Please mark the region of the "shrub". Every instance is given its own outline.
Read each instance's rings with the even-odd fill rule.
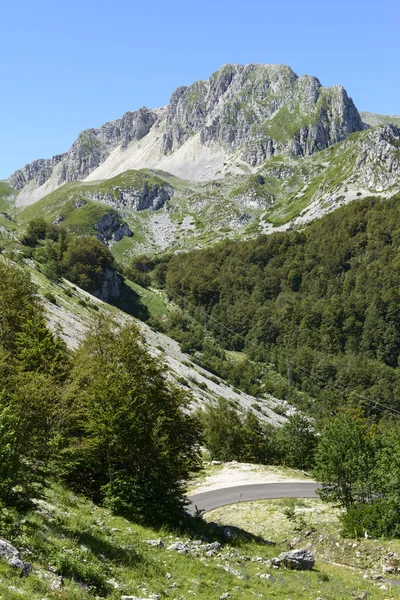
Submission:
[[[377,538],[385,536],[396,537],[400,536],[400,524],[398,518],[398,510],[391,510],[384,501],[377,499],[370,503],[354,503],[341,518],[343,528],[342,533],[343,537],[353,538],[364,537],[365,533]]]
[[[43,295],[45,299],[49,301],[51,303],[57,305],[57,301],[55,297],[51,292],[47,291],[46,291]]]

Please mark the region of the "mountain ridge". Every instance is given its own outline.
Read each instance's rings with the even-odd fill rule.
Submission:
[[[64,183],[70,181],[110,177],[105,169],[95,173],[118,149],[120,161],[127,160],[123,170],[130,168],[160,168],[187,179],[207,180],[222,176],[229,159],[241,170],[254,167],[273,155],[283,153],[298,156],[311,154],[343,139],[352,132],[362,130],[364,125],[354,104],[342,86],[324,88],[317,78],[306,75],[299,77],[286,65],[224,65],[208,79],[177,88],[172,94],[170,103],[165,107],[153,110],[143,107],[135,111],[126,113],[119,119],[105,123],[100,128],[83,130],[67,153],[58,154],[51,158],[36,160],[13,173],[7,181],[21,194],[20,204],[27,204],[27,195],[34,201],[46,195]],[[149,133],[155,133],[147,152],[140,147],[140,142],[146,139]],[[186,144],[185,152],[175,155]],[[130,146],[134,151],[125,154]]]

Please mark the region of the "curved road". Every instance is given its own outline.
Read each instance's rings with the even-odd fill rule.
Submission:
[[[290,498],[317,498],[316,490],[319,484],[314,482],[283,482],[277,483],[253,484],[219,489],[197,494],[189,497],[190,503],[187,510],[193,515],[197,509],[206,512],[227,505],[257,500],[267,499]],[[400,580],[383,579],[382,581],[391,585],[400,586]]]
[[[201,493],[189,497],[190,503],[187,510],[192,514],[196,513],[196,509],[207,512],[214,509],[227,505],[263,499],[292,498],[314,498],[318,497],[315,491],[319,484],[305,481],[306,482],[287,482],[273,483],[255,484],[224,488]]]

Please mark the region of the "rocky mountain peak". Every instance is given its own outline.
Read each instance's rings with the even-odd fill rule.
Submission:
[[[181,86],[174,91],[165,110],[150,110],[144,107],[134,112],[127,112],[119,119],[106,123],[98,129],[87,129],[80,134],[68,152],[49,159],[36,161],[16,172],[9,178],[9,183],[17,190],[35,191],[34,200],[25,197],[22,203],[34,202],[66,182],[85,179],[94,173],[93,178],[109,177],[130,169],[154,168],[167,170],[184,178],[209,178],[229,160],[255,167],[273,155],[308,156],[342,140],[352,133],[365,128],[357,109],[342,86],[324,88],[316,77],[306,75],[298,76],[289,66],[278,64],[253,64],[244,65],[225,64],[207,80],[198,81],[189,86]],[[145,153],[136,142],[146,138]],[[100,169],[100,177],[94,172],[108,161],[110,168]],[[186,144],[187,151],[174,154]]]
[[[241,150],[240,155],[245,162],[256,165],[276,153],[284,152],[294,155],[309,155],[343,139],[353,132],[362,130],[364,125],[354,104],[342,86],[324,88],[317,78],[306,75],[300,77],[285,65],[270,65],[250,64],[245,66],[239,65],[225,65],[210,77],[209,81],[199,81],[188,87],[180,88],[173,94],[169,105],[162,150],[164,154],[176,151],[194,134],[199,132],[201,143],[207,146],[219,144],[231,151]]]

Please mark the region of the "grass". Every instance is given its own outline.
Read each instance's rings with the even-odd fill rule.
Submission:
[[[247,354],[243,352],[233,351],[226,351],[226,353],[227,357],[237,364],[242,363],[248,360]]]
[[[169,313],[169,308],[167,303],[160,294],[152,290],[146,289],[135,283],[129,280],[125,280],[128,287],[132,290],[138,295],[140,299],[140,303],[146,308],[150,316],[157,318],[161,318],[165,316]]]
[[[15,190],[4,181],[0,181],[0,198],[6,198],[15,194]]]
[[[278,499],[272,500],[243,503],[226,507],[212,511],[206,515],[207,520],[240,528],[245,527],[248,532],[275,542],[284,550],[290,547],[308,547],[315,555],[320,570],[327,573],[331,581],[335,580],[335,586],[341,586],[347,579],[346,575],[357,574],[358,582],[363,581],[364,574],[369,575],[362,585],[364,591],[368,591],[368,598],[387,597],[375,588],[367,588],[372,581],[370,577],[373,573],[383,575],[383,566],[400,565],[400,558],[392,557],[390,553],[400,554],[400,540],[392,540],[388,541],[367,539],[357,540],[345,540],[340,535],[340,509],[316,499]],[[391,589],[391,597],[400,599],[400,587]],[[321,589],[321,595],[325,598],[330,597],[328,591],[324,594]],[[396,578],[395,574],[386,576],[392,579]]]
[[[111,600],[120,600],[122,594],[148,598],[152,594],[159,594],[160,598],[169,598],[214,600],[227,592],[232,599],[253,598],[307,599],[321,597],[325,600],[349,599],[354,592],[368,591],[368,598],[383,599],[388,595],[360,577],[359,573],[318,560],[312,572],[293,572],[282,569],[275,570],[269,566],[268,559],[279,554],[285,547],[281,544],[277,546],[264,545],[256,538],[239,529],[230,528],[228,533],[235,538],[233,542],[222,541],[222,547],[214,554],[209,555],[202,549],[183,555],[166,549],[169,544],[178,540],[189,540],[199,536],[198,524],[191,522],[192,533],[148,528],[117,517],[57,484],[52,484],[45,492],[43,497],[26,515],[12,511],[12,516],[3,510],[1,515],[3,535],[19,549],[24,560],[33,563],[33,573],[24,579],[4,563],[0,563],[0,594],[3,599],[27,598],[31,600],[52,599],[78,600],[107,597]],[[218,527],[205,525],[201,527],[211,541],[224,534]],[[60,591],[50,589],[50,584],[60,574],[63,578],[63,585]],[[149,539],[163,539],[165,548],[152,547],[145,542]],[[230,520],[228,511],[225,517],[219,516],[221,523],[227,524]],[[260,574],[270,574],[270,579],[261,579]],[[390,597],[398,597],[393,590]],[[52,575],[49,566],[57,572]],[[276,514],[271,508],[268,515]]]

